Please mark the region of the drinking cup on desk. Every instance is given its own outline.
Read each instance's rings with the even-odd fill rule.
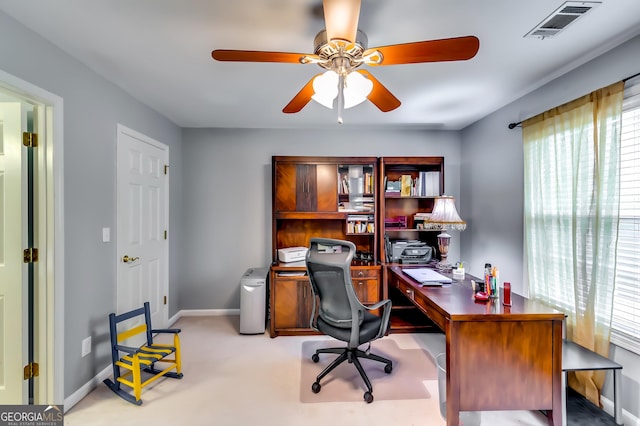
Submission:
[[[511,286],[510,282],[504,282],[503,291],[503,304],[506,306],[511,306],[512,302],[511,301]]]

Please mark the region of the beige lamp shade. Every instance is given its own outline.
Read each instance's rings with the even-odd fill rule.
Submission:
[[[431,214],[426,224],[427,227],[434,228],[452,229],[461,231],[466,228],[466,222],[460,218],[454,203],[454,197],[444,195],[440,197],[437,197]]]

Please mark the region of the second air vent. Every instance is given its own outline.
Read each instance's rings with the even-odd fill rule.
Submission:
[[[594,8],[600,5],[601,1],[590,1],[586,2],[578,1],[567,1],[543,20],[523,37],[545,38],[553,37],[566,28],[570,24]]]

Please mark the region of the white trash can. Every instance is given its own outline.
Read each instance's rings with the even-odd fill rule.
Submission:
[[[240,300],[240,334],[261,334],[265,332],[266,326],[266,290],[267,284],[268,268],[250,268],[244,273],[240,282],[241,289]]]
[[[440,353],[435,358],[438,371],[438,389],[440,413],[443,419],[446,420],[446,353]],[[477,426],[481,424],[481,412],[465,411],[461,411],[459,417],[459,422],[460,426]]]

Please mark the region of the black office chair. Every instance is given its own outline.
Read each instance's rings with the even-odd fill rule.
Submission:
[[[313,309],[310,327],[327,335],[347,343],[347,347],[318,349],[312,357],[313,362],[319,362],[319,353],[329,353],[340,354],[317,377],[312,386],[312,392],[317,393],[321,390],[320,380],[345,360],[355,365],[365,383],[368,390],[364,393],[364,400],[368,403],[373,402],[372,386],[358,358],[365,358],[385,363],[384,371],[388,374],[392,372],[392,361],[369,352],[372,341],[385,335],[389,328],[391,301],[387,299],[369,307],[363,305],[358,299],[352,284],[350,268],[356,248],[352,242],[325,238],[312,238],[306,257],[306,264],[310,282],[314,295]],[[381,317],[370,312],[377,309],[382,309]],[[357,348],[364,343],[369,345],[365,351]]]

